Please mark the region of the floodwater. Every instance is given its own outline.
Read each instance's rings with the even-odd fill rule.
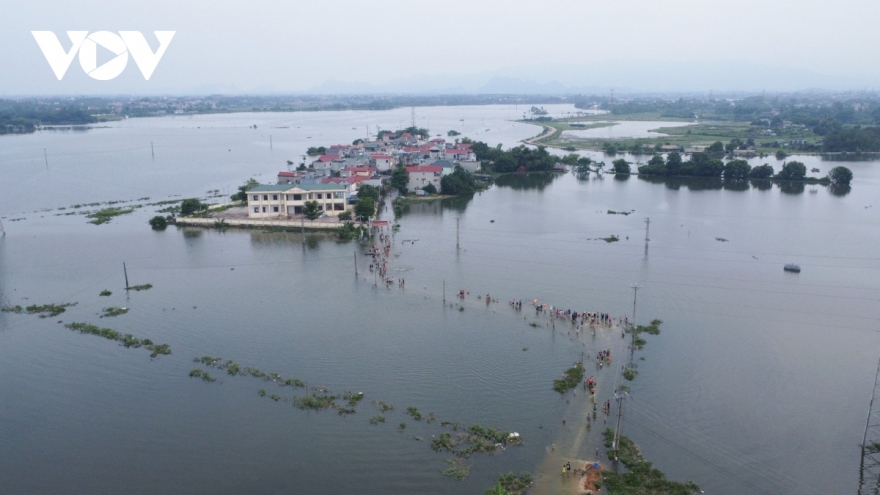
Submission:
[[[305,247],[298,233],[181,229],[152,232],[145,223],[158,207],[146,207],[97,227],[53,209],[83,202],[201,196],[208,190],[231,191],[251,175],[266,182],[309,147],[349,141],[365,135],[367,125],[393,128],[410,123],[409,108],[386,112],[221,115],[130,120],[83,132],[54,131],[0,139],[0,215],[7,234],[0,238],[0,301],[4,304],[79,303],[55,319],[0,313],[0,425],[0,484],[7,493],[127,492],[241,493],[483,493],[501,472],[529,470],[539,477],[536,493],[554,492],[560,459],[593,459],[600,427],[584,435],[582,417],[589,406],[583,393],[563,398],[551,389],[552,380],[583,355],[606,347],[622,358],[622,340],[613,330],[573,337],[569,324],[551,323],[528,306],[516,313],[506,301],[538,299],[565,308],[633,316],[633,284],[638,284],[637,320],[663,319],[662,332],[636,354],[639,373],[624,404],[623,429],[671,479],[693,479],[708,493],[853,493],[858,479],[859,450],[880,349],[879,206],[880,176],[877,160],[845,162],[856,174],[850,191],[682,179],[662,181],[593,175],[582,181],[572,174],[511,176],[475,197],[409,205],[395,234],[390,274],[406,279],[406,288],[376,289],[362,246],[307,233]],[[366,394],[356,414],[307,413],[256,394],[261,387],[287,398],[303,392],[209,369],[219,382],[208,384],[188,376],[194,356],[218,356],[340,392],[350,390]],[[431,451],[429,438],[442,432],[439,421],[483,424],[521,433],[526,443],[496,456],[474,456],[470,476],[462,482],[441,477],[447,455]],[[506,148],[541,131],[538,127],[510,122],[524,107],[417,108],[417,124],[443,134],[450,129]],[[151,361],[147,352],[67,330],[56,322],[86,321],[171,345],[173,354]],[[598,399],[603,402],[621,380],[612,370],[587,368],[601,380]],[[369,425],[373,399],[394,404],[385,424]],[[437,423],[415,422],[403,413],[409,405],[436,415]],[[123,261],[132,284],[152,283],[153,289],[124,295]],[[129,307],[127,315],[100,319],[97,314],[108,305]],[[823,172],[837,164],[814,157],[795,157]],[[801,274],[783,273],[785,262],[801,263]],[[453,292],[471,290],[459,312]],[[488,306],[474,295],[488,293],[502,302]],[[649,251],[645,257],[645,218],[651,217]],[[782,165],[772,157],[751,163]]]
[[[678,127],[690,125],[692,123],[684,122],[670,122],[658,121],[654,122],[632,121],[604,121],[595,123],[604,123],[613,124],[603,127],[598,127],[590,129],[564,131],[561,137],[590,138],[603,138],[610,139],[633,138],[643,138],[668,136],[668,134],[655,131],[659,128],[664,127]]]

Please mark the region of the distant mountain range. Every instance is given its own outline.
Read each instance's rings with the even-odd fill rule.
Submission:
[[[728,62],[708,61],[691,63],[653,60],[649,61],[610,61],[583,65],[563,64],[538,64],[517,66],[476,73],[457,75],[441,74],[429,75],[421,74],[376,84],[359,81],[344,81],[332,78],[304,92],[319,94],[410,93],[478,94],[606,94],[613,90],[621,94],[630,93],[756,92],[823,91],[862,90],[880,86],[880,81],[855,74],[827,75],[805,69],[755,64],[748,62]]]

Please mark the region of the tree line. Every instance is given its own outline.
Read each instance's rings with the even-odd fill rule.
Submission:
[[[701,152],[692,154],[690,160],[684,161],[679,153],[675,152],[669,154],[665,160],[661,155],[654,155],[647,164],[638,167],[638,174],[643,175],[668,176],[721,177],[728,179],[768,179],[792,181],[806,181],[807,168],[802,162],[792,161],[785,163],[780,171],[774,174],[774,169],[770,164],[765,164],[753,167],[744,160],[732,160],[726,163],[708,153]],[[844,185],[849,184],[852,179],[852,172],[846,167],[838,166],[829,171],[826,179],[820,179],[832,184]],[[630,173],[630,166],[624,159],[612,161],[614,172],[622,174]]]

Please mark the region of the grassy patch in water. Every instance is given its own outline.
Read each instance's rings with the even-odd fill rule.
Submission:
[[[446,460],[449,465],[447,469],[441,471],[442,475],[445,477],[456,479],[464,479],[470,474],[471,464],[465,464],[460,458],[454,457]]]
[[[335,401],[337,397],[332,395],[312,393],[301,397],[294,398],[294,406],[303,410],[324,410],[336,406]]]
[[[109,317],[113,317],[125,314],[130,310],[128,308],[110,307],[105,309],[104,307],[103,312],[100,316],[100,318]]]
[[[381,415],[378,415],[374,416],[369,419],[369,423],[372,425],[376,425],[380,423],[384,423],[387,421],[386,420],[385,416]]]
[[[126,290],[141,291],[148,290],[154,287],[150,284],[141,284],[143,285],[138,285],[127,287]]]
[[[499,494],[516,495],[524,495],[533,482],[531,473],[527,472],[519,473],[510,472],[500,475],[496,486],[486,490],[485,495],[495,495]]]
[[[422,415],[420,411],[414,407],[408,407],[406,413],[410,416],[415,420],[417,421],[421,421],[422,417]]]
[[[108,290],[104,289],[106,290],[102,290],[99,294],[99,296],[106,297],[108,297],[112,295],[112,292]]]
[[[140,339],[135,337],[130,334],[123,334],[115,330],[108,328],[102,328],[92,324],[84,323],[70,323],[65,325],[66,328],[85,334],[93,335],[116,341],[127,348],[138,348],[143,347],[151,351],[151,358],[155,358],[161,355],[170,355],[171,352],[169,344],[155,344],[149,339]]]
[[[613,235],[601,239],[603,240],[607,243],[610,243],[619,241],[619,236]]]
[[[61,304],[30,305],[24,308],[19,305],[3,307],[0,311],[18,314],[26,313],[27,314],[37,314],[41,318],[54,317],[64,313],[67,307],[75,306],[78,303],[65,303]]]
[[[575,366],[570,368],[564,372],[564,377],[553,381],[553,389],[558,392],[563,394],[579,385],[583,379],[584,373],[583,362],[578,362]]]
[[[99,225],[109,222],[114,217],[127,214],[134,212],[134,208],[107,207],[88,214],[85,216],[92,219],[88,223]]]
[[[204,381],[209,383],[217,380],[210,375],[210,374],[205,371],[198,368],[195,368],[190,371],[189,376],[195,378],[200,378]]]

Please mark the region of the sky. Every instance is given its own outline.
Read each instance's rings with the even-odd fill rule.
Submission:
[[[652,0],[443,1],[277,0],[186,0],[7,2],[0,17],[0,95],[87,94],[156,94],[444,91],[478,92],[501,88],[558,90],[683,91],[842,89],[880,89],[880,71],[875,48],[880,45],[880,2],[845,0]],[[76,57],[59,82],[31,32],[54,31],[66,51],[71,46],[65,31],[141,31],[154,50],[159,44],[152,31],[176,31],[173,39],[148,82],[130,58],[123,73],[111,80],[94,80],[85,73]],[[98,64],[111,58],[99,48]]]

